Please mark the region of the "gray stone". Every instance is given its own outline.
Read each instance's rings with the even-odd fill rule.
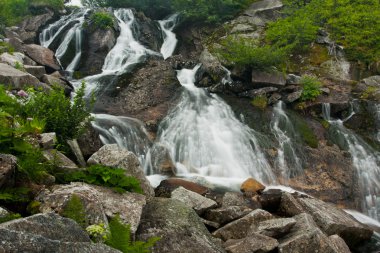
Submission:
[[[321,229],[323,231],[328,235],[332,235],[336,234],[342,237],[349,246],[354,246],[362,242],[371,238],[373,231],[368,227],[359,223],[351,216],[342,210],[333,205],[314,198],[302,198],[298,200],[306,212],[310,214]]]
[[[217,230],[213,234],[214,236],[221,239],[225,241],[231,239],[241,239],[247,236],[249,231],[253,228],[250,227],[253,225],[257,226],[259,222],[271,219],[274,217],[268,212],[260,209],[256,209],[247,215],[239,219],[232,222]]]
[[[46,74],[41,77],[41,79],[42,81],[52,87],[55,87],[63,89],[65,92],[65,94],[69,95],[73,89],[70,83],[66,80],[62,78],[60,78],[56,75],[46,75]]]
[[[301,83],[301,79],[303,79],[299,76],[294,74],[288,74],[286,78],[286,84],[293,85],[297,85]]]
[[[19,64],[22,66],[24,64],[23,60],[24,56],[22,53],[16,52],[12,54],[8,53],[4,53],[0,55],[0,62],[5,63],[13,67],[14,67]]]
[[[362,80],[361,79],[361,83],[363,83],[368,86],[372,86],[380,88],[380,75],[376,75],[378,76],[373,76],[366,78]]]
[[[279,238],[283,236],[284,234],[288,233],[291,228],[296,224],[296,220],[292,218],[280,218],[278,219],[273,219],[265,221],[263,221],[259,223],[257,228],[257,232],[263,235],[275,238]]]
[[[39,142],[41,147],[46,150],[49,149],[53,149],[57,141],[56,133],[52,132],[53,133],[43,133],[40,135],[40,139]]]
[[[261,253],[270,252],[275,249],[278,245],[278,244],[277,240],[263,235],[254,233],[243,239],[236,239],[228,240],[224,245],[225,248],[228,253]]]
[[[287,103],[292,103],[301,98],[303,90],[298,90],[300,91],[296,91],[284,96],[284,102]]]
[[[17,165],[17,159],[15,156],[7,154],[0,154],[0,188],[7,187],[12,187],[14,184],[15,176]]]
[[[34,76],[38,78],[39,79],[41,79],[46,73],[45,67],[41,66],[25,65],[24,66],[25,71]]]
[[[54,149],[43,150],[43,155],[45,159],[53,164],[59,169],[63,172],[67,171],[68,170],[77,170],[79,169],[77,165],[62,153],[61,152]]]
[[[324,94],[329,95],[330,93],[330,89],[326,87],[324,88],[320,88],[320,89]]]
[[[275,93],[271,95],[268,100],[268,104],[271,105],[275,104],[282,99],[282,95],[278,93]]]
[[[26,43],[34,43],[35,39],[37,36],[37,34],[43,26],[44,26],[53,18],[54,14],[51,10],[45,9],[46,13],[39,15],[33,15],[23,20],[19,25],[18,29],[16,30],[22,40]],[[42,9],[39,5],[38,7]]]
[[[252,83],[255,87],[272,86],[280,88],[285,86],[286,85],[286,81],[285,76],[283,73],[275,71],[269,72],[261,71],[257,70],[253,70],[252,73]]]
[[[86,167],[86,163],[81,150],[78,143],[76,139],[72,140],[67,140],[68,145],[69,145],[71,150],[75,156],[77,161],[81,167]]]
[[[52,72],[56,70],[60,70],[61,68],[56,58],[55,57],[54,52],[47,48],[35,44],[31,44],[29,45],[25,45],[25,51],[26,55],[39,64],[44,66],[47,67],[50,72]]]
[[[6,217],[6,216],[10,214],[7,210],[1,207],[0,208],[0,218]]]
[[[300,214],[304,212],[303,208],[297,200],[297,199],[287,192],[283,192],[281,198],[281,200],[279,208],[279,212],[284,215],[290,217]]]
[[[182,202],[187,206],[194,209],[197,213],[199,215],[203,214],[206,211],[217,206],[217,203],[214,201],[194,192],[188,190],[182,187],[180,187],[176,189],[171,193],[171,198],[174,199],[178,200]],[[213,221],[215,220],[210,220]]]
[[[176,168],[171,158],[170,153],[167,147],[161,144],[158,143],[153,145],[154,146],[150,149],[151,161],[152,168],[153,170],[153,174],[161,174],[170,176],[174,176],[176,173]]]
[[[226,192],[223,197],[222,200],[222,206],[226,207],[229,206],[246,206],[247,204],[247,202],[243,195],[243,194],[236,192]]]
[[[337,235],[332,235],[328,237],[331,243],[334,248],[336,253],[351,253],[351,252],[349,248],[343,239]]]
[[[213,55],[209,52],[207,48],[202,51],[199,60],[201,64],[202,62],[201,71],[206,72],[208,73],[212,80],[216,83],[220,82],[225,75],[226,75],[226,71],[221,64],[218,58]]]
[[[266,96],[272,93],[277,91],[278,89],[279,88],[271,87],[265,87],[263,88],[250,90],[239,94],[239,96],[243,97],[252,98],[259,96]]]
[[[35,77],[29,74],[12,67],[13,66],[7,65],[9,64],[0,63],[0,83],[6,85],[10,85],[12,89],[23,89],[30,85],[34,86],[36,88],[40,87],[40,81]]]
[[[72,183],[68,185],[56,185],[50,190],[47,189],[41,192],[36,198],[37,201],[41,202],[40,209],[41,212],[46,213],[53,212],[62,213],[67,203],[71,198],[74,195],[78,196],[81,200],[85,209],[86,219],[89,225],[102,223],[107,225],[107,217],[112,217],[119,214],[121,219],[126,223],[131,225],[131,230],[133,234],[138,226],[143,207],[146,203],[145,196],[136,193],[126,192],[121,194],[116,192],[109,188],[81,183]]]
[[[152,187],[146,177],[141,167],[138,159],[135,154],[125,149],[121,148],[116,144],[109,144],[105,145],[101,148],[88,159],[87,164],[101,164],[106,166],[120,168],[124,169],[127,176],[132,176],[136,178],[140,181],[141,187],[148,198],[154,196],[154,191]]]
[[[154,198],[145,206],[137,233],[137,239],[145,241],[149,238],[156,236],[161,238],[155,245],[152,250],[152,252],[159,253],[165,253],[169,252],[176,253],[191,253],[195,252],[210,253],[218,253],[225,252],[218,241],[212,237],[200,219],[194,211],[181,202],[176,200],[163,198]]]
[[[207,211],[204,217],[205,219],[218,223],[222,225],[242,217],[248,214],[252,211],[252,209],[245,206],[226,206],[228,207],[223,207],[216,209],[214,209]]]

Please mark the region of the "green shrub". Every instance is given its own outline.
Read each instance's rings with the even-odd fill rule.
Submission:
[[[263,110],[267,107],[268,103],[267,97],[265,96],[258,96],[254,98],[251,102],[252,105],[262,110]]]
[[[112,28],[114,24],[114,20],[113,16],[109,13],[107,12],[101,11],[99,12],[95,12],[89,16],[89,24],[83,24],[86,26],[91,25],[91,27],[94,27],[99,28],[104,30],[108,28]]]
[[[159,239],[158,237],[151,238],[146,242],[141,241],[137,241],[133,242],[131,238],[130,225],[123,224],[119,217],[120,216],[114,216],[109,223],[109,233],[105,242],[108,245],[114,248],[119,250],[124,253],[149,253],[150,250]]]
[[[30,191],[30,189],[22,187],[17,187],[19,188],[9,188],[1,189],[0,192],[0,203],[19,203],[28,202],[30,199],[29,195]]]
[[[269,68],[273,66],[280,66],[285,62],[287,51],[286,47],[281,49],[267,45],[261,46],[259,45],[258,41],[251,39],[243,38],[239,38],[232,36],[228,36],[227,38],[221,41],[222,48],[218,49],[214,49],[214,51],[230,64],[234,64],[240,66],[249,66],[255,69],[265,69]]]
[[[306,101],[310,100],[312,101],[316,99],[322,92],[320,89],[321,87],[321,82],[315,77],[306,75],[301,78],[301,84],[303,88],[301,99],[302,101]]]
[[[9,43],[4,42],[0,42],[0,54],[7,52],[11,54],[13,54],[15,49],[14,49],[13,45],[12,47]]]
[[[125,170],[118,168],[113,168],[100,165],[94,165],[87,168],[83,171],[79,171],[70,173],[65,173],[62,178],[63,182],[68,182],[79,181],[91,184],[109,187],[120,193],[127,191],[131,191],[139,193],[142,193],[142,190],[140,186],[140,182],[136,178],[127,176],[125,174]]]
[[[4,223],[9,221],[21,218],[23,217],[20,214],[16,213],[11,213],[13,214],[9,214],[2,217],[0,217],[0,223]]]
[[[62,216],[69,218],[77,222],[81,227],[85,228],[87,227],[87,223],[84,205],[83,205],[82,201],[78,195],[73,194],[70,199],[66,204],[62,212]]]

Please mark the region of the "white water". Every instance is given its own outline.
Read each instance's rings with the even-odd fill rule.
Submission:
[[[292,123],[286,113],[284,109],[284,105],[282,101],[280,101],[274,106],[273,113],[271,123],[271,127],[272,131],[279,145],[277,151],[277,157],[275,166],[281,173],[282,177],[285,181],[289,179],[302,173],[302,167],[300,159],[297,154],[293,141],[296,136],[296,132]]]
[[[352,157],[354,167],[356,168],[358,176],[360,189],[362,193],[362,211],[372,218],[380,221],[380,154],[370,146],[361,138],[343,125],[344,121],[349,119],[350,117],[344,120],[335,119],[331,119],[330,114],[330,104],[323,104],[323,112],[324,118],[330,123],[330,129],[334,134],[335,141],[341,144],[346,144]]]
[[[377,136],[377,141],[380,142],[380,104],[378,104],[374,105],[374,107],[376,116],[377,130],[378,130],[377,134],[376,138]]]
[[[174,14],[170,16],[165,20],[158,21],[160,25],[163,35],[164,41],[160,51],[164,58],[165,59],[169,58],[174,52],[178,41],[176,37],[175,33],[172,32],[178,22],[178,14]]]
[[[83,7],[82,0],[71,0],[64,5],[68,6],[72,6]]]
[[[178,175],[186,177],[199,176],[215,183],[232,186],[236,186],[249,177],[253,177],[265,183],[273,183],[275,178],[267,161],[259,146],[254,131],[237,119],[229,106],[220,98],[213,94],[208,94],[205,90],[198,88],[194,85],[196,72],[200,68],[200,64],[193,69],[185,69],[178,71],[177,78],[185,89],[180,102],[172,112],[161,123],[157,141],[168,148],[172,158],[176,163]]]

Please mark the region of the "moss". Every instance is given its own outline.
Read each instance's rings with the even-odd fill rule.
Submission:
[[[361,98],[362,99],[367,99],[373,96],[373,94],[379,90],[379,88],[372,86],[368,86],[364,92],[362,93]]]
[[[17,213],[12,213],[14,214],[8,214],[2,217],[0,217],[0,223],[8,222],[9,221],[16,219],[22,218],[22,216],[21,215]]]
[[[322,120],[321,123],[322,126],[326,129],[328,129],[330,127],[330,123],[326,120]]]
[[[27,207],[27,212],[31,214],[35,214],[39,213],[39,209],[41,205],[41,202],[37,201],[33,200],[35,201],[31,201]]]
[[[312,129],[308,126],[307,122],[302,119],[299,119],[295,124],[296,130],[298,131],[302,138],[305,143],[309,146],[313,148],[317,148],[318,146],[318,141],[317,137],[314,133]]]
[[[268,103],[267,97],[263,96],[258,96],[254,98],[251,102],[251,104],[255,107],[259,108],[259,109],[263,110],[267,107]]]

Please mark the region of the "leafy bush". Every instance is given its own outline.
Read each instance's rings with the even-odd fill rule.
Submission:
[[[131,238],[130,225],[123,224],[119,217],[120,216],[116,216],[111,219],[109,226],[109,233],[105,242],[108,245],[114,248],[119,250],[124,253],[149,253],[150,250],[159,239],[158,237],[150,238],[147,242],[139,241],[132,242]]]
[[[302,101],[313,100],[319,96],[322,92],[320,89],[321,87],[321,83],[316,77],[306,75],[301,78],[301,81],[300,81],[303,88],[301,99]]]
[[[73,173],[67,173],[63,175],[63,181],[66,182],[80,181],[85,183],[109,187],[120,193],[127,191],[131,191],[139,193],[142,193],[142,190],[140,186],[140,182],[135,178],[126,176],[124,170],[119,168],[113,168],[100,165],[94,165],[87,168],[83,171],[71,172]]]
[[[279,66],[285,62],[287,49],[274,47],[268,45],[260,46],[258,42],[255,40],[244,38],[240,38],[229,36],[227,38],[221,41],[222,48],[213,50],[225,60],[231,64],[242,66],[249,66],[255,69],[266,69],[272,66]]]
[[[95,12],[91,14],[89,18],[91,26],[94,27],[102,29],[112,28],[114,24],[114,19],[112,15],[110,13],[102,11],[98,11],[100,12]],[[86,26],[89,24],[83,24]]]
[[[61,215],[67,218],[69,218],[77,222],[81,227],[86,228],[87,224],[84,205],[83,205],[82,201],[78,195],[73,194],[70,199],[66,204]]]
[[[4,223],[12,220],[22,218],[22,216],[20,214],[16,213],[11,213],[13,214],[9,214],[2,217],[0,217],[0,223]]]
[[[268,103],[267,97],[265,96],[258,96],[254,98],[251,102],[252,105],[258,108],[263,110],[267,107]]]

